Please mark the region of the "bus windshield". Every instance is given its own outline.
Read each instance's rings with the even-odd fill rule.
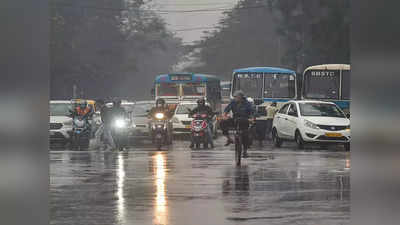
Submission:
[[[311,70],[306,72],[304,76],[304,95],[306,98],[317,99],[339,99],[339,84],[340,82],[339,71],[332,71],[334,70],[324,71]]]
[[[350,75],[350,70],[343,70],[342,73],[342,99],[345,100],[350,100],[351,96],[350,95],[350,85],[351,87],[350,80],[351,80]]]
[[[263,78],[262,74],[255,74],[241,73],[237,73],[239,74],[235,74],[234,83],[234,91],[238,90],[242,90],[245,94],[246,96],[254,98],[258,98],[262,97],[263,79]]]
[[[205,85],[202,83],[184,83],[182,84],[183,94],[185,96],[204,96],[205,92]]]
[[[160,96],[178,96],[179,90],[178,91],[179,87],[178,84],[172,83],[159,83],[157,89],[157,95]]]
[[[264,97],[267,98],[294,98],[295,96],[295,78],[293,74],[265,74],[264,85]]]

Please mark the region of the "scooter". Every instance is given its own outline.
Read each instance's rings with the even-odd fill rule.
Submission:
[[[194,120],[191,123],[191,133],[194,146],[197,150],[198,148],[199,150],[201,143],[205,149],[208,148],[209,141],[208,139],[209,135],[206,133],[210,131],[209,130],[208,126],[209,126],[208,122],[208,118],[207,114],[197,114],[193,115]]]
[[[170,144],[172,141],[168,134],[168,121],[165,117],[164,113],[159,112],[155,114],[150,124],[153,143],[155,143],[157,150],[161,150],[162,145],[165,144]]]
[[[85,150],[89,148],[90,139],[91,131],[89,122],[87,116],[75,116],[73,119],[73,125],[71,141],[71,145],[73,150]]]
[[[114,143],[116,147],[119,151],[123,151],[126,146],[127,148],[128,142],[128,126],[130,125],[130,121],[126,118],[122,117],[116,117],[113,123],[113,127],[111,133]]]

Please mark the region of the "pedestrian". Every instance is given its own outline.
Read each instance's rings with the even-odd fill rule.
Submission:
[[[267,128],[266,134],[268,138],[269,140],[270,138],[270,134],[272,130],[272,126],[274,117],[277,111],[278,111],[277,104],[276,102],[272,102],[271,105],[266,108],[267,116],[267,121],[266,130]]]

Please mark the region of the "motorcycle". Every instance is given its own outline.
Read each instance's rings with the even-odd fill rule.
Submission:
[[[118,117],[114,119],[114,120],[112,129],[111,134],[115,145],[118,150],[123,151],[124,148],[127,147],[128,143],[128,128],[130,124],[130,123],[129,119],[122,117]]]
[[[209,135],[206,133],[210,131],[209,130],[208,118],[207,114],[197,114],[193,115],[193,119],[194,118],[191,123],[191,132],[193,143],[196,149],[199,149],[201,144],[203,144],[204,149],[208,148],[209,140],[208,141]]]
[[[73,125],[71,141],[72,149],[77,150],[85,150],[89,148],[90,139],[91,131],[90,125],[87,116],[75,116],[73,119]]]
[[[169,135],[168,134],[168,121],[165,116],[164,113],[158,112],[160,113],[156,113],[152,119],[151,124],[150,124],[153,143],[155,143],[158,150],[160,150],[163,144],[169,144],[171,143],[171,139]]]

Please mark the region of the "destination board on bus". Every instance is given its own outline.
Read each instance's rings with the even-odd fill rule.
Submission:
[[[191,81],[192,79],[192,75],[188,74],[173,74],[175,75],[170,75],[170,80],[173,81]]]
[[[260,79],[264,76],[263,75],[262,73],[238,73],[237,76],[237,78],[242,79]]]
[[[310,76],[313,77],[319,77],[323,78],[323,77],[327,78],[331,78],[336,77],[339,73],[339,71],[327,70],[311,70],[310,72]]]

